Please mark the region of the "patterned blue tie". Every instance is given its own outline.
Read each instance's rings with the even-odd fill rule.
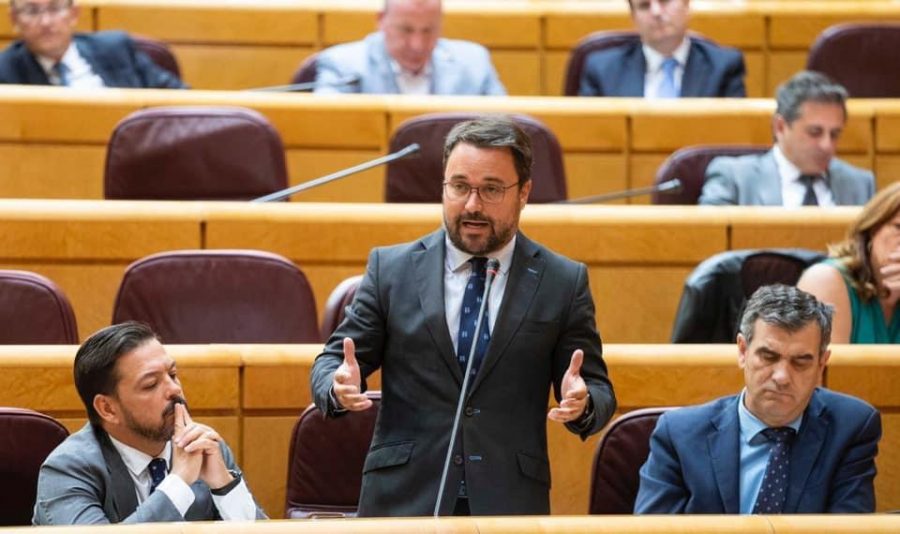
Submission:
[[[675,98],[679,97],[675,82],[675,70],[678,65],[677,60],[671,57],[664,59],[662,64],[663,78],[658,88],[657,93],[657,98]]]
[[[53,67],[59,79],[59,86],[69,86],[68,73],[69,69],[65,64],[60,61]]]
[[[151,476],[151,481],[150,494],[152,494],[158,485],[164,480],[167,475],[167,469],[166,460],[159,458],[155,458],[148,464],[148,469]]]
[[[791,446],[795,433],[794,429],[789,427],[777,427],[775,428],[768,428],[762,431],[766,438],[773,442],[765,472],[753,511],[754,514],[782,514],[788,489],[790,468],[790,454]]]
[[[469,260],[472,266],[472,271],[467,283],[463,297],[457,343],[457,356],[461,368],[464,373],[468,356],[472,346],[472,339],[475,333],[476,325],[485,287],[487,258],[481,257],[474,257]],[[476,375],[484,356],[490,337],[488,322],[488,314],[486,308],[478,342],[474,353],[471,371],[472,378]]]

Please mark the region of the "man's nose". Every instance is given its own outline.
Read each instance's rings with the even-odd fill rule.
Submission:
[[[472,188],[466,200],[465,206],[467,210],[472,211],[476,211],[481,208],[482,204],[482,200],[480,196],[480,192],[478,189]]]
[[[661,15],[662,11],[662,6],[659,1],[654,0],[650,2],[650,11],[652,15],[657,16]]]
[[[779,386],[786,385],[790,382],[790,375],[787,362],[780,362],[774,365],[772,376],[773,381]]]

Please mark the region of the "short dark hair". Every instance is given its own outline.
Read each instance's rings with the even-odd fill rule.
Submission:
[[[818,300],[812,295],[793,286],[775,284],[761,287],[755,291],[747,303],[740,324],[740,331],[749,346],[753,338],[755,322],[759,319],[770,325],[776,326],[789,332],[796,332],[815,320],[821,332],[819,356],[826,351],[831,338],[833,307]]]
[[[831,103],[840,105],[846,118],[847,114],[846,103],[848,96],[847,90],[841,85],[833,81],[824,74],[813,71],[800,71],[778,87],[776,95],[776,113],[782,117],[789,124],[799,117],[801,105],[806,102]]]
[[[453,127],[446,137],[443,154],[443,168],[445,172],[449,155],[456,146],[461,143],[469,144],[478,148],[509,148],[512,155],[520,186],[527,182],[531,178],[532,156],[532,148],[529,136],[511,118],[503,116],[488,116],[459,123]]]
[[[159,337],[145,324],[133,320],[104,328],[93,334],[80,346],[76,354],[74,364],[74,382],[79,395],[86,408],[89,420],[95,426],[100,427],[100,418],[93,406],[94,397],[99,394],[113,395],[120,377],[115,373],[115,366],[119,358],[148,342]]]

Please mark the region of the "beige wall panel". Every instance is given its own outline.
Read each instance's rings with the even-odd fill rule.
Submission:
[[[829,210],[809,209],[801,208],[789,211],[779,207],[772,207],[757,211],[738,208],[733,208],[735,216],[732,223],[731,238],[731,249],[778,247],[798,247],[824,251],[828,244],[842,239],[850,222],[858,211],[858,208],[848,207],[833,208]],[[782,223],[760,224],[760,214],[769,211],[781,211],[784,218]]]
[[[782,9],[773,8],[769,16],[769,44],[774,49],[808,49],[813,43],[821,32],[830,26],[848,22],[884,22],[900,20],[900,11],[888,3],[874,4],[872,9],[858,3],[855,7],[848,3],[837,6],[824,6],[820,4],[800,2],[793,5],[788,4]]]
[[[351,150],[358,149],[383,151],[387,141],[386,116],[383,105],[349,96],[324,97],[310,94],[271,95],[271,99],[253,106],[270,120],[281,136],[286,149],[305,148]]]
[[[83,413],[83,405],[75,390],[71,363],[49,367],[15,367],[4,369],[0,376],[0,406],[8,406],[26,408],[43,412],[66,411],[73,411]],[[72,361],[74,361],[74,352],[72,352]]]
[[[244,395],[243,405],[245,410],[264,409],[286,409],[295,410],[297,415],[312,402],[309,378],[312,361],[303,366],[296,365],[284,366],[248,366],[244,372]]]
[[[329,296],[339,283],[349,277],[365,273],[365,260],[356,265],[329,265],[307,264],[306,266],[300,265],[310,282],[316,299],[318,323],[321,326],[324,317],[323,312]]]
[[[294,185],[327,175],[384,155],[382,152],[353,150],[340,151],[319,149],[303,150],[295,149],[286,151],[286,155],[290,185]],[[363,202],[380,203],[384,201],[385,179],[385,167],[378,167],[294,195],[291,201],[300,202]]]
[[[541,95],[541,75],[540,58],[537,52],[532,50],[525,51],[517,50],[493,50],[491,54],[492,60],[501,81],[504,85],[509,95],[520,96],[534,96]]]
[[[5,145],[0,145],[0,197],[11,198],[103,199],[103,179],[106,149],[101,146],[54,145],[27,144],[23,145]]]
[[[582,8],[574,5],[572,9],[549,12],[544,16],[546,25],[545,44],[548,49],[561,50],[569,50],[583,38],[596,31],[619,30],[633,30],[633,25],[626,6],[611,3],[607,5],[594,4],[590,6],[586,5]]]
[[[727,356],[715,358],[715,362],[708,364],[680,363],[670,358],[666,358],[664,365],[637,365],[609,355],[605,357],[611,379],[615,388],[620,411],[649,407],[670,406],[681,406],[706,402],[720,396],[735,394],[743,388],[743,376],[737,366],[737,352],[734,348],[734,361]]]
[[[311,47],[293,47],[190,44],[180,44],[172,46],[179,63],[184,81],[195,89],[237,90],[289,84],[295,70],[305,58],[314,51]]]
[[[541,35],[541,24],[538,15],[533,12],[517,10],[513,5],[504,10],[501,5],[483,6],[481,10],[467,9],[464,13],[454,9],[452,4],[447,3],[443,24],[442,35],[447,38],[474,41],[492,50],[496,48],[507,48],[528,49],[535,55],[540,47]]]
[[[875,176],[876,180],[876,189],[879,190],[887,186],[900,180],[900,156],[888,155],[883,156],[878,156],[876,160]]]
[[[189,364],[179,366],[179,373],[186,397],[192,410],[214,409],[216,410],[231,409],[237,410],[240,404],[239,385],[239,369],[235,367],[228,368],[210,367],[194,367]]]
[[[829,365],[827,375],[827,384],[832,389],[860,397],[864,399],[877,407],[900,407],[900,388],[895,387],[900,381],[900,365],[893,356],[889,357],[876,347],[864,347],[860,349],[853,348],[855,353],[865,350],[870,353],[869,357],[864,359],[866,363],[861,363],[859,356],[845,356],[846,350],[841,346],[833,347],[834,354]]]
[[[882,421],[883,433],[876,462],[878,472],[875,480],[876,502],[878,512],[890,512],[900,509],[900,448],[896,444],[900,443],[900,414],[895,412],[889,413],[882,413]]]
[[[669,152],[658,154],[632,154],[629,158],[629,182],[628,187],[633,188],[648,187],[654,185],[657,170],[669,155]],[[629,204],[639,204],[646,205],[651,203],[651,195],[645,195],[629,199]]]
[[[569,200],[606,193],[621,191],[627,188],[626,168],[624,155],[615,154],[603,154],[569,153],[564,156],[567,180],[567,191]]]
[[[699,100],[684,104],[679,110],[668,110],[663,113],[655,113],[649,110],[645,113],[634,115],[632,119],[632,146],[636,151],[671,152],[684,146],[699,144],[766,144],[771,142],[771,108],[767,103],[752,109],[717,110],[709,112],[709,106]]]
[[[587,514],[594,452],[600,437],[595,435],[584,441],[560,424],[547,421],[548,448],[551,459],[551,513],[555,515],[580,515]]]
[[[7,0],[3,5],[0,5],[0,37],[7,39],[12,39],[15,35],[10,18],[10,7]]]
[[[785,50],[770,50],[768,56],[768,71],[767,94],[774,96],[778,86],[799,71],[805,69],[807,57],[807,52],[805,48],[801,51]]]
[[[295,415],[287,416],[244,416],[244,427],[243,458],[241,466],[246,476],[247,481],[258,503],[272,519],[284,518],[284,510],[287,470],[291,433],[300,412]]]
[[[771,96],[767,91],[766,82],[766,65],[764,52],[759,51],[745,51],[744,55],[746,71],[745,82],[748,97],[753,98],[759,98]]]
[[[570,53],[569,51],[558,51],[546,50],[544,53],[544,78],[543,82],[544,94],[548,96],[563,96],[564,80],[565,75]]]
[[[708,4],[699,6],[693,6],[690,24],[690,29],[699,33],[723,45],[744,49],[762,49],[766,39],[766,23],[764,14],[756,12],[750,12],[741,6],[730,6],[726,4]]]
[[[120,29],[177,43],[227,43],[313,45],[317,37],[317,15],[315,11],[274,6],[258,3],[248,7],[219,5],[194,6],[186,5],[105,5],[98,8],[98,29]]]
[[[887,152],[891,152],[895,153],[900,151],[900,102],[896,103],[892,102],[885,102],[879,106],[876,112],[876,150],[880,153]]]
[[[0,101],[0,116],[4,117],[0,124],[0,141],[18,141],[71,142],[75,139],[82,144],[93,144],[105,147],[116,124],[128,114],[138,108],[136,104],[123,102],[76,101],[63,98],[42,100],[29,100],[27,93],[22,93],[22,99],[11,98]],[[30,92],[63,97],[68,89],[49,87],[38,89],[25,89]],[[124,94],[129,89],[109,90],[109,94]]]
[[[362,39],[368,34],[377,30],[377,11],[374,7],[371,11],[349,10],[326,10],[320,15],[321,35],[324,46],[328,46]]]
[[[666,343],[669,339],[684,280],[691,271],[690,267],[624,267],[590,267],[590,280],[596,311],[597,323],[603,343]],[[620,399],[621,406],[634,406],[624,402]]]

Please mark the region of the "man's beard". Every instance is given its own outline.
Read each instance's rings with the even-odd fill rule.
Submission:
[[[481,213],[462,213],[454,219],[452,224],[445,218],[445,226],[451,242],[460,250],[474,256],[483,256],[498,250],[511,240],[514,230],[515,224],[503,227],[498,227],[495,221]],[[483,221],[488,223],[489,232],[483,246],[474,249],[465,243],[462,236],[461,230],[464,219],[472,221]]]
[[[163,442],[171,440],[174,434],[174,411],[175,405],[179,403],[183,404],[187,407],[186,401],[182,398],[178,397],[170,401],[162,413],[161,421],[159,425],[154,427],[142,424],[134,419],[129,411],[124,412],[126,426],[133,432],[146,439],[157,442]]]

